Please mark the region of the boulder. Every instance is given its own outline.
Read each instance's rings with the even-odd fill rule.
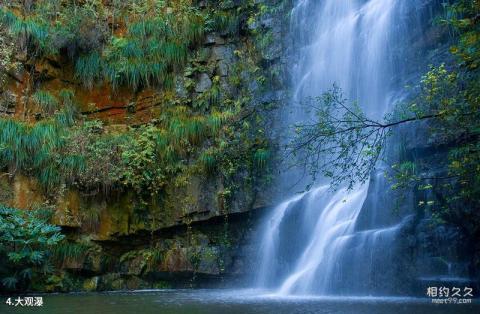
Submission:
[[[216,69],[216,73],[220,76],[224,77],[228,76],[229,70],[229,63],[223,60],[222,60],[218,62]]]
[[[232,46],[228,45],[221,45],[213,47],[212,52],[211,59],[214,60],[218,61],[220,60],[224,60],[231,63],[234,59],[234,49]]]
[[[206,73],[201,73],[198,81],[195,87],[195,91],[198,93],[202,93],[211,88],[212,84],[212,82],[210,78]]]

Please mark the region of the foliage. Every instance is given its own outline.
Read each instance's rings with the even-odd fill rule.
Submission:
[[[313,181],[320,174],[332,179],[332,184],[337,185],[346,181],[350,189],[358,181],[362,182],[368,179],[370,172],[375,165],[384,143],[387,132],[383,124],[367,118],[356,103],[349,107],[343,97],[339,88],[334,86],[332,90],[319,97],[307,100],[303,105],[312,110],[315,118],[312,122],[295,126],[296,136],[288,148],[291,155],[295,156],[294,160],[301,160],[302,166],[308,169]]]
[[[160,189],[164,187],[168,173],[178,171],[174,162],[170,167],[165,161],[175,159],[173,146],[168,147],[165,137],[165,133],[161,132],[153,126],[142,127],[132,145],[126,146],[122,154],[123,161],[127,166],[123,175],[124,183],[132,186],[136,188],[138,192],[146,194],[156,195]]]
[[[254,159],[256,163],[259,168],[265,168],[269,159],[269,152],[268,150],[264,148],[259,148],[261,149],[257,149],[254,154]]]
[[[31,124],[20,122],[10,119],[0,119],[0,167],[10,169],[11,173],[19,171],[36,175],[44,186],[52,189],[62,183],[70,183],[82,188],[107,191],[112,188],[132,187],[141,195],[156,196],[170,180],[178,174],[187,166],[189,158],[197,158],[197,153],[195,148],[211,137],[220,135],[225,125],[234,115],[231,110],[215,111],[208,115],[196,115],[188,107],[178,106],[166,107],[156,124],[151,123],[119,133],[107,133],[101,121],[87,121],[69,126],[62,124],[55,118]],[[40,94],[37,101],[53,101],[53,96]],[[206,161],[201,156],[199,160]]]
[[[48,92],[40,90],[33,94],[32,96],[35,102],[39,105],[41,109],[45,114],[50,115],[58,108],[58,103],[56,98]]]
[[[9,290],[28,289],[31,283],[37,281],[44,281],[52,271],[52,267],[50,261],[51,251],[64,237],[60,232],[60,227],[54,226],[48,223],[48,217],[45,212],[37,210],[24,211],[0,206],[0,253],[1,257],[2,289]]]
[[[119,167],[121,164],[120,149],[124,142],[128,140],[126,136],[120,135],[109,135],[105,134],[104,125],[101,121],[95,120],[84,122],[71,128],[66,136],[66,144],[61,154],[67,155],[82,156],[84,163],[82,170],[71,175],[72,183],[83,189],[91,191],[108,191],[118,185],[117,181],[119,177]]]
[[[446,170],[442,173],[433,176],[424,174],[430,171],[423,166],[414,164],[419,170],[407,172],[402,170],[407,165],[412,163],[407,161],[397,166],[400,170],[395,169],[396,187],[405,188],[416,187],[421,191],[431,192],[419,201],[419,207],[429,207],[438,222],[448,222],[463,226],[469,234],[476,234],[480,231],[476,225],[480,218],[474,209],[480,206],[478,199],[480,192],[478,188],[480,173],[480,113],[480,90],[477,83],[479,74],[474,70],[470,69],[465,71],[463,66],[458,68],[458,72],[448,71],[443,65],[437,68],[433,68],[423,79],[424,88],[421,105],[414,104],[415,112],[422,114],[426,112],[436,112],[437,116],[430,124],[430,133],[437,141],[448,145],[448,159],[445,163]],[[471,217],[471,223],[463,221],[466,215]]]
[[[444,3],[444,15],[438,19],[440,24],[448,26],[456,41],[454,45],[451,46],[450,51],[458,57],[458,64],[461,66],[471,70],[476,70],[480,65],[480,39],[478,17],[480,10],[480,5],[478,1],[466,0],[456,0],[449,3]]]
[[[227,11],[214,11],[210,20],[210,22],[207,27],[208,30],[221,31],[227,34],[232,35],[237,34],[240,28],[240,16],[235,13],[233,14]]]
[[[207,174],[213,173],[217,165],[217,163],[218,155],[217,157],[218,152],[217,152],[213,149],[209,149],[202,152],[199,158],[199,161]]]
[[[61,241],[63,242],[58,243],[55,247],[51,249],[51,259],[58,265],[62,266],[63,263],[68,262],[75,262],[82,261],[88,252],[90,248],[89,246],[84,244],[65,241]]]
[[[83,169],[83,159],[77,155],[61,154],[65,146],[68,127],[72,126],[77,115],[73,92],[69,90],[61,90],[57,98],[49,93],[42,91],[37,91],[33,96],[35,101],[50,117],[42,121],[32,124],[8,118],[0,118],[0,169],[8,168],[12,175],[18,170],[30,171],[38,177],[45,187],[50,188],[61,182],[62,178]]]
[[[11,174],[19,170],[30,171],[48,188],[55,186],[62,180],[62,174],[66,175],[78,172],[83,168],[83,161],[81,157],[77,155],[61,155],[62,149],[65,145],[65,140],[64,117],[60,114],[55,118],[30,125],[30,124],[16,121],[12,119],[0,119],[0,168],[4,169],[8,168]]]
[[[15,71],[19,66],[18,62],[15,61],[15,45],[12,41],[10,37],[6,32],[2,30],[4,27],[0,21],[0,90],[2,90],[7,81],[8,74]]]
[[[190,7],[177,6],[175,11],[166,10],[166,7],[148,8],[148,2],[144,2],[146,7],[142,9],[142,14],[134,17],[128,21],[126,34],[120,37],[113,36],[103,54],[103,62],[96,62],[94,66],[103,67],[104,76],[111,82],[113,86],[127,85],[136,90],[139,86],[162,85],[168,88],[172,87],[171,73],[186,61],[189,46],[203,39],[204,27],[203,17]],[[81,68],[77,62],[77,69]]]
[[[478,84],[480,77],[479,67],[480,63],[480,27],[478,17],[480,10],[479,1],[457,0],[445,5],[445,15],[440,19],[440,23],[449,27],[450,31],[454,36],[454,44],[449,49],[456,58],[456,63],[449,68],[443,65],[432,69],[422,80],[423,87],[418,104],[414,103],[416,112],[423,114],[434,111],[438,113],[438,117],[429,123],[432,135],[440,141],[448,144],[448,159],[445,163],[446,169],[443,173],[433,176],[425,176],[426,169],[422,168],[414,173],[405,176],[398,181],[401,187],[416,187],[425,194],[418,204],[420,208],[428,208],[437,222],[442,223],[450,223],[461,227],[466,234],[474,239],[478,237],[480,230],[478,223],[480,216],[476,209],[480,207],[479,199],[480,193],[479,185],[480,181],[480,88]]]
[[[27,45],[31,45],[35,52],[35,54],[40,53],[51,53],[54,46],[52,44],[48,35],[48,25],[43,21],[37,20],[32,17],[20,17],[3,7],[0,11],[0,22],[8,27],[12,35],[17,36],[25,36],[26,38]]]
[[[114,88],[120,85],[126,85],[134,89],[144,86],[161,85],[168,88],[172,87],[172,73],[185,63],[190,47],[202,41],[205,30],[205,17],[188,0],[176,1],[127,1],[120,5],[114,2],[111,8],[99,1],[92,0],[66,5],[54,0],[36,1],[31,7],[13,4],[4,6],[0,11],[0,22],[7,26],[11,34],[19,39],[26,38],[25,45],[28,57],[35,58],[58,54],[64,49],[68,50],[68,55],[75,60],[76,77],[87,87],[92,87],[94,83],[101,83],[104,79],[111,83]],[[119,24],[113,25],[109,36],[107,22],[109,18],[115,19]]]
[[[439,143],[446,143],[450,144],[448,172],[445,177],[455,181],[443,184],[443,188],[449,187],[450,191],[457,190],[453,197],[445,197],[443,206],[451,206],[450,201],[460,206],[477,207],[476,199],[480,165],[479,160],[478,139],[480,134],[479,91],[471,72],[461,74],[457,72],[448,71],[443,65],[431,69],[422,79],[419,95],[406,105],[398,106],[395,112],[387,117],[385,122],[378,122],[365,117],[356,105],[347,106],[336,88],[325,95],[314,103],[309,105],[315,112],[315,121],[310,124],[297,126],[297,138],[290,144],[291,153],[299,155],[304,158],[304,166],[311,170],[312,177],[316,178],[318,172],[332,179],[332,184],[348,183],[350,188],[359,181],[367,180],[384,148],[385,142],[390,130],[405,124],[428,119],[431,133]],[[419,173],[418,166],[413,162],[408,160],[398,165],[394,165],[393,169],[396,181],[393,188],[403,188],[419,184],[424,180],[437,178],[423,178]]]

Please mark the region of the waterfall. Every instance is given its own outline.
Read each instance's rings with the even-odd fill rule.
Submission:
[[[275,289],[279,294],[355,294],[392,293],[392,287],[388,282],[393,275],[387,266],[392,262],[396,253],[395,244],[408,217],[393,219],[384,219],[387,211],[377,203],[364,214],[373,217],[367,226],[360,226],[359,218],[364,210],[364,203],[368,194],[377,192],[378,186],[374,188],[366,183],[349,190],[342,188],[332,192],[328,185],[320,185],[310,191],[293,197],[277,206],[263,225],[257,281],[258,287]],[[401,89],[401,71],[396,60],[406,55],[408,27],[412,27],[404,18],[407,13],[415,12],[416,1],[388,0],[297,0],[292,12],[291,29],[295,53],[292,74],[293,103],[299,102],[306,97],[319,95],[335,84],[343,90],[345,97],[358,103],[368,116],[379,120],[392,109],[395,93]],[[296,113],[288,118],[290,122],[307,121],[311,118],[304,113]],[[385,226],[384,221],[392,222]]]

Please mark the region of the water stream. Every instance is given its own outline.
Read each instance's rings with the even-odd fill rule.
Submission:
[[[406,218],[400,218],[387,225],[380,223],[386,221],[384,215],[391,215],[378,204],[369,210],[372,220],[367,228],[360,228],[358,221],[363,209],[363,205],[369,191],[369,183],[350,190],[342,189],[332,192],[327,184],[319,186],[306,193],[295,196],[277,206],[263,227],[260,264],[256,283],[257,287],[272,288],[282,295],[299,294],[313,294],[328,295],[345,294],[366,295],[378,293],[391,293],[392,287],[382,281],[390,279],[387,267],[393,262],[396,240]],[[346,98],[357,102],[367,115],[378,120],[391,110],[401,80],[396,60],[408,52],[407,25],[402,19],[406,12],[414,12],[417,1],[381,0],[297,0],[292,13],[291,27],[296,49],[294,59],[299,61],[292,65],[293,103],[301,102],[305,97],[317,96],[329,89],[335,84],[342,89]],[[295,113],[288,122],[304,122],[313,120],[306,114]]]

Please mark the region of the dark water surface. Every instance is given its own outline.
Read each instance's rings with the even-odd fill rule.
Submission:
[[[21,308],[5,305],[5,297],[0,306],[0,313],[37,313],[60,314],[123,314],[129,313],[154,314],[243,314],[257,313],[278,314],[339,313],[371,314],[378,313],[406,313],[410,314],[451,313],[459,314],[466,313],[480,313],[480,302],[474,299],[472,304],[462,305],[448,305],[434,304],[428,299],[377,297],[283,297],[252,290],[156,290],[154,291],[121,292],[82,294],[58,294],[42,295],[44,307],[25,307]]]

